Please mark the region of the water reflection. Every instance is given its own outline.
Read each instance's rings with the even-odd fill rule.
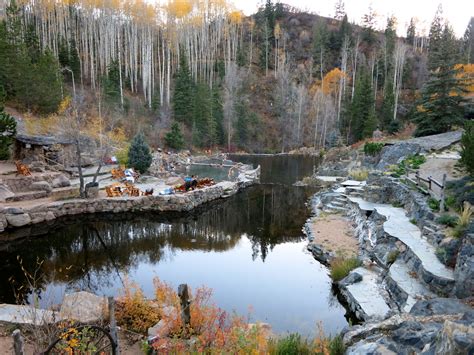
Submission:
[[[276,332],[290,331],[314,334],[317,321],[322,321],[326,332],[336,332],[348,323],[344,319],[345,311],[333,295],[327,269],[315,261],[305,249],[307,243],[302,234],[301,229],[309,213],[305,203],[313,192],[305,188],[294,187],[289,184],[310,173],[314,164],[312,159],[301,160],[283,156],[276,162],[266,157],[245,157],[246,162],[262,166],[262,181],[278,183],[255,186],[225,200],[209,204],[188,215],[152,214],[115,214],[63,219],[51,225],[40,225],[16,231],[15,236],[27,236],[14,242],[0,243],[0,302],[15,302],[14,293],[9,280],[14,278],[17,288],[23,286],[22,299],[28,299],[29,288],[18,261],[29,271],[35,270],[38,260],[45,260],[40,269],[38,284],[41,288],[42,305],[59,302],[64,292],[72,290],[89,290],[98,294],[115,295],[120,291],[124,277],[128,276],[142,287],[147,296],[153,296],[153,277],[158,276],[175,287],[184,281],[194,287],[205,285],[214,290],[216,303],[224,309],[246,315],[248,306],[252,305],[255,311],[253,319],[269,322]]]

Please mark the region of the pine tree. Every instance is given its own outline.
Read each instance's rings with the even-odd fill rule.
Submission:
[[[39,55],[38,61],[34,67],[34,78],[29,93],[32,97],[32,105],[35,110],[42,113],[52,113],[56,111],[62,99],[61,91],[62,87],[62,77],[58,62],[52,53],[48,50]]]
[[[410,21],[409,25],[407,29],[407,33],[406,37],[407,41],[409,44],[414,45],[414,43],[416,35],[416,29],[415,22],[414,18],[411,18]]]
[[[325,23],[321,18],[315,25],[314,29],[313,40],[313,55],[315,66],[315,71],[320,76],[322,80],[325,69],[326,55],[328,49],[329,39],[329,34]]]
[[[352,140],[355,142],[367,137],[371,136],[377,125],[374,109],[374,97],[369,73],[366,69],[362,69],[357,80],[354,96],[350,109],[352,132]]]
[[[152,155],[149,147],[145,140],[144,136],[141,132],[134,137],[130,146],[128,154],[129,163],[128,165],[140,172],[142,174],[146,172],[150,166],[152,162]]]
[[[5,160],[9,159],[10,155],[10,147],[13,142],[13,139],[16,134],[16,122],[14,118],[5,112],[2,103],[0,103],[0,160]]]
[[[390,78],[386,82],[381,112],[382,117],[381,124],[383,130],[389,130],[392,125],[395,100],[393,89],[393,82]]]
[[[210,146],[215,138],[216,136],[216,128],[214,118],[212,117],[211,104],[211,96],[209,88],[206,83],[198,83],[195,90],[193,106],[193,144],[197,146]]]
[[[178,150],[183,148],[184,146],[184,138],[181,131],[179,124],[180,123],[174,122],[171,127],[171,130],[166,134],[165,139],[166,145],[171,148],[174,149]]]
[[[180,55],[180,65],[175,77],[175,85],[172,100],[172,104],[174,119],[179,122],[185,123],[186,125],[191,126],[192,124],[193,102],[193,83],[190,72],[185,53],[183,50]]]
[[[467,27],[463,37],[462,44],[462,59],[464,63],[469,64],[473,63],[474,61],[474,17],[471,17],[470,21]]]
[[[465,130],[462,136],[461,141],[461,157],[460,162],[471,176],[474,177],[474,121],[467,121],[465,125]]]
[[[219,86],[213,86],[212,90],[211,107],[211,112],[216,124],[216,141],[213,143],[216,144],[222,145],[225,143],[224,120],[224,116],[223,107],[220,90]]]
[[[335,14],[334,18],[338,20],[342,20],[346,15],[345,9],[345,5],[343,0],[338,0],[335,5]]]
[[[441,133],[448,131],[454,126],[462,123],[464,115],[464,109],[462,105],[465,100],[463,96],[466,91],[464,83],[457,76],[460,70],[455,68],[456,61],[455,40],[454,35],[449,27],[445,26],[439,46],[439,56],[436,64],[437,70],[431,72],[431,77],[425,85],[422,92],[422,97],[417,103],[418,109],[414,116],[414,120],[418,125],[415,136],[423,136]]]
[[[441,4],[440,4],[433,20],[430,27],[429,36],[428,59],[427,65],[429,70],[432,71],[436,69],[443,60],[441,53],[442,42],[443,30],[443,21],[442,16],[443,12]]]
[[[370,46],[371,46],[376,43],[375,26],[376,16],[376,14],[370,5],[368,13],[363,15],[362,20],[362,25],[363,29],[362,34],[362,40],[363,40]]]
[[[103,80],[103,87],[104,95],[107,100],[112,103],[118,103],[120,99],[120,70],[119,65],[117,60],[113,60],[108,67],[108,71],[106,75]]]

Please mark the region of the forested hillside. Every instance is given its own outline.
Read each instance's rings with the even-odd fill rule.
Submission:
[[[439,133],[463,124],[463,120],[472,115],[471,100],[474,50],[474,18],[468,24],[464,38],[456,38],[440,9],[434,16],[428,37],[420,35],[413,20],[403,38],[396,35],[396,18],[387,18],[385,31],[376,31],[374,12],[369,8],[360,26],[348,23],[343,1],[336,2],[334,19],[305,13],[270,0],[254,16],[246,17],[224,0],[171,0],[163,6],[139,0],[122,1],[118,0],[11,0],[0,11],[0,101],[45,129],[55,130],[49,122],[61,120],[69,111],[64,106],[72,105],[85,116],[81,128],[98,136],[112,136],[119,141],[127,141],[138,132],[143,132],[153,146],[208,148],[219,146],[224,149],[263,152],[281,152],[304,146],[319,148],[357,141],[370,136],[377,128],[390,133],[397,132],[408,120],[418,124],[417,135]]]

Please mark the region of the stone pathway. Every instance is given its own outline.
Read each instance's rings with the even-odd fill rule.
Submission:
[[[403,307],[404,312],[408,313],[414,305],[419,299],[433,298],[437,297],[418,281],[418,279],[414,278],[411,271],[403,261],[397,259],[391,266],[389,270],[388,276],[396,283],[398,288],[403,291],[407,295],[407,299]]]
[[[403,208],[397,208],[389,205],[372,203],[366,201],[360,198],[348,197],[351,201],[358,204],[361,209],[369,211],[376,209],[378,213],[382,215],[387,219],[383,226],[386,233],[399,240],[407,246],[416,256],[422,264],[424,270],[439,278],[451,281],[454,280],[453,271],[449,269],[439,261],[435,254],[436,250],[426,239],[422,238],[420,229],[411,223]]]
[[[375,272],[363,267],[359,267],[352,271],[352,273],[356,273],[362,276],[362,281],[346,286],[347,292],[349,292],[351,298],[360,306],[360,310],[364,313],[360,315],[366,320],[369,319],[384,319],[390,311],[390,309],[382,295],[383,290],[381,285],[378,281],[378,274]]]

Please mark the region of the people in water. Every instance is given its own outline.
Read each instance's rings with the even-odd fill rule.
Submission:
[[[184,180],[185,180],[185,189],[186,191],[193,190],[196,188],[198,183],[197,178],[195,175],[190,176],[192,177],[187,176]]]

